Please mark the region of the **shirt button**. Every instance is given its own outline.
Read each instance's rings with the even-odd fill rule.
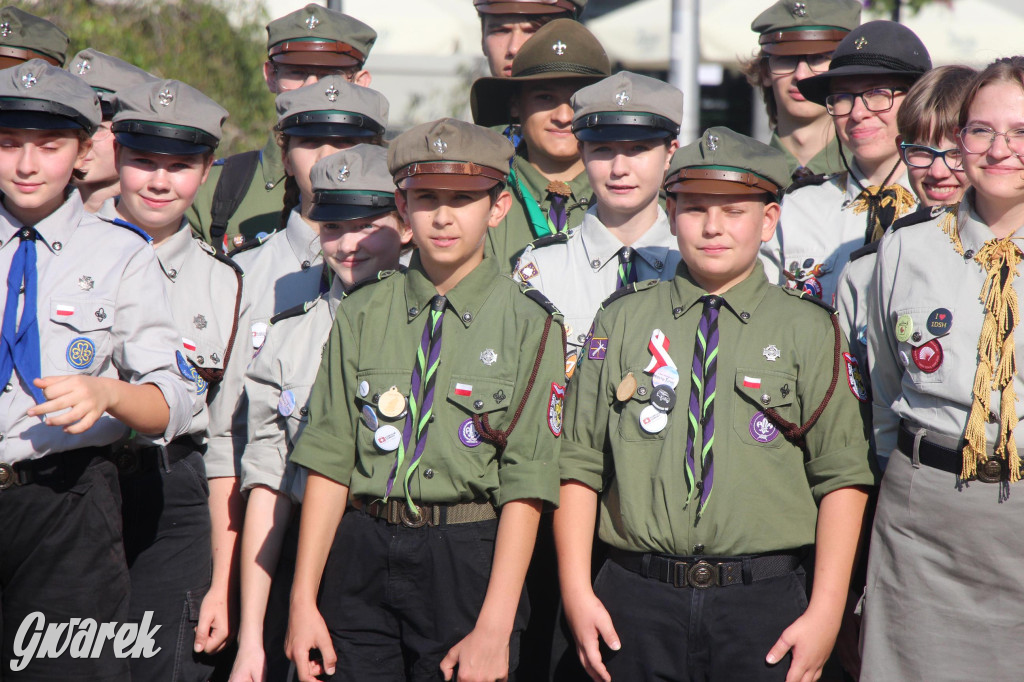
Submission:
[[[469,312],[465,312],[467,313],[463,314],[462,319],[467,323],[472,321],[473,317],[473,315]]]
[[[413,307],[409,308],[408,312],[409,316],[414,317],[418,314],[419,311],[417,307]]]
[[[749,312],[744,311],[740,313],[740,315],[741,319],[745,321],[750,319],[750,315]]]
[[[655,269],[659,270],[659,271],[663,269],[664,265],[663,261],[657,260],[654,262]]]
[[[196,360],[198,364],[200,364],[201,365],[205,363],[205,360],[203,356],[197,356]]]
[[[308,414],[308,407],[304,406],[302,407],[301,407],[299,411],[301,416],[307,416]]]
[[[920,331],[914,331],[912,335],[912,339],[913,341],[918,342],[922,339],[922,335]]]
[[[376,403],[378,403],[380,397],[380,393],[375,393],[372,397],[371,402]]]
[[[220,360],[219,355],[215,353],[211,354],[211,359],[214,363],[218,363]]]
[[[13,389],[13,383],[9,382],[10,383],[7,383],[3,390],[4,393],[10,393]]]
[[[586,335],[584,334],[579,334],[577,338],[580,343],[583,343],[585,340],[586,339]]]
[[[678,317],[678,316],[682,315],[683,311],[683,307],[677,307],[673,308],[673,315]]]
[[[483,401],[479,400],[478,400],[474,402],[474,408],[479,409],[483,409],[484,405]]]
[[[637,388],[637,394],[642,397],[647,395],[648,390],[645,386],[641,386]]]
[[[970,250],[965,251],[963,255],[965,260],[969,260],[973,258],[974,256],[974,251],[969,249]]]
[[[178,274],[176,269],[172,269],[167,272],[168,276],[172,279],[176,278],[177,274]]]
[[[311,266],[311,262],[307,260],[302,262],[301,267],[304,270],[308,270]]]
[[[600,260],[596,259],[595,259],[590,262],[591,267],[595,270],[599,268],[601,264]]]
[[[52,246],[53,250],[58,252],[62,250],[63,244],[59,241],[54,241],[51,246]]]
[[[275,183],[273,182],[268,182],[266,183],[265,184],[265,189],[269,191],[270,190],[271,190],[275,187]]]
[[[705,545],[698,543],[693,546],[693,552],[696,556],[702,554],[705,550]]]
[[[424,477],[428,479],[432,479],[434,475],[434,471],[429,468],[424,471]]]
[[[769,394],[763,394],[760,398],[761,403],[765,405],[767,405],[771,402],[771,398]]]

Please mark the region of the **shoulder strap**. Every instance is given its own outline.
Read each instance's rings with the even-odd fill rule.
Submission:
[[[260,150],[240,153],[226,159],[212,199],[210,234],[211,242],[215,248],[219,248],[230,220],[244,199],[246,191],[253,179],[260,161]]]
[[[213,253],[213,257],[232,268],[236,278],[237,284],[231,329],[224,355],[223,363],[224,369],[202,368],[196,367],[196,372],[212,386],[220,382],[223,378],[227,366],[234,348],[234,344],[238,329],[240,306],[242,297],[243,275],[241,268],[229,258],[219,253]]]

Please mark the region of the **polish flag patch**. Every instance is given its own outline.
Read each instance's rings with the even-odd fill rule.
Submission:
[[[460,383],[457,383],[455,387],[455,394],[461,396],[470,396],[472,393],[472,385]]]
[[[75,311],[74,306],[64,305],[56,305],[56,314],[59,316],[70,316],[74,315]]]
[[[747,388],[757,389],[761,389],[761,379],[747,376],[744,376],[743,381],[743,386]]]
[[[182,337],[183,346],[186,350],[195,352],[197,348],[195,342],[189,339]]]

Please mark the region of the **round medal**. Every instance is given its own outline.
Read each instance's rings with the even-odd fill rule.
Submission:
[[[912,354],[913,360],[916,366],[924,373],[934,373],[942,364],[944,357],[944,353],[941,345],[937,339],[932,340],[920,346],[913,349]]]
[[[674,406],[676,402],[676,395],[674,390],[666,385],[654,387],[651,396],[651,405],[663,412],[669,412]]]
[[[395,418],[401,416],[406,411],[406,399],[404,395],[398,391],[397,386],[393,386],[381,395],[378,401],[378,409],[383,416],[390,418]]]
[[[654,373],[652,380],[654,386],[667,386],[674,390],[677,386],[679,382],[679,372],[675,367],[663,366]]]
[[[279,414],[286,417],[291,415],[293,413],[295,406],[295,398],[293,392],[290,390],[286,390],[281,393],[278,404],[278,410]]]
[[[895,338],[900,342],[907,342],[913,333],[914,325],[911,315],[905,314],[900,316],[897,320],[895,328]]]
[[[649,405],[640,412],[639,422],[642,429],[647,432],[652,434],[657,433],[663,430],[667,424],[668,419],[667,413],[660,410],[652,405]]]
[[[480,436],[476,429],[472,417],[463,421],[459,428],[458,435],[460,440],[465,447],[475,448],[481,443]]]
[[[633,373],[629,372],[622,380],[619,384],[616,390],[616,397],[619,402],[624,402],[630,399],[636,391],[637,387],[637,381]]]
[[[374,440],[377,447],[383,451],[389,452],[397,449],[401,441],[401,435],[397,428],[391,425],[384,425],[376,430],[374,436]]]

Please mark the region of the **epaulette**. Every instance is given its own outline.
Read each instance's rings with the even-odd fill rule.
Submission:
[[[108,218],[98,215],[97,217],[106,222],[127,229],[141,237],[148,243],[152,243],[152,238],[141,228],[120,218]]]
[[[314,299],[292,307],[281,312],[275,315],[270,318],[270,324],[273,325],[283,320],[303,315],[313,308],[322,297],[322,295]]]
[[[642,291],[648,290],[654,287],[659,283],[659,279],[651,279],[638,282],[628,285],[613,292],[601,305],[601,310],[603,310],[610,304],[626,295]]]
[[[255,248],[263,244],[272,235],[276,233],[276,231],[263,236],[258,236],[244,242],[236,248],[232,250],[227,254],[229,258],[233,258],[238,254]]]
[[[783,193],[787,195],[805,186],[820,185],[824,184],[842,173],[830,173],[828,174],[821,174],[805,176],[793,181]]]
[[[210,249],[208,252],[217,260],[231,267],[239,277],[244,276],[244,273],[241,267],[229,257],[216,251],[208,244],[202,240],[198,240],[204,248],[204,250]]]
[[[910,225],[918,224],[930,221],[940,217],[944,213],[957,210],[957,204],[951,205],[941,205],[930,207],[921,207],[915,211],[900,218],[893,223],[890,229],[894,231]]]
[[[826,311],[829,315],[833,315],[837,314],[837,310],[832,306],[818,298],[801,289],[791,289],[787,287],[779,287],[786,293],[794,297],[814,304]]]
[[[856,261],[860,258],[877,253],[880,244],[880,240],[876,240],[857,249],[850,254],[850,262]],[[894,225],[893,229],[895,229]]]
[[[358,290],[364,287],[381,281],[401,271],[396,269],[390,269],[379,271],[375,274],[355,283],[343,294],[342,298],[346,298]]]
[[[561,316],[562,314],[548,298],[543,293],[526,283],[519,283],[520,291],[527,297],[539,305],[550,315],[554,315]]]
[[[567,243],[571,230],[555,233],[538,238],[531,242],[530,248],[535,249],[554,244],[562,244]]]

